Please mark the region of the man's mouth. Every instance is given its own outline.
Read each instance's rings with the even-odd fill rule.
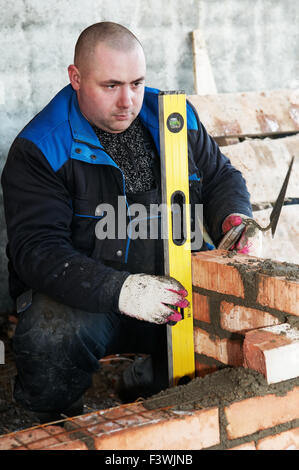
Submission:
[[[126,120],[131,118],[131,114],[133,113],[124,113],[120,114],[115,114],[114,117],[118,120]]]

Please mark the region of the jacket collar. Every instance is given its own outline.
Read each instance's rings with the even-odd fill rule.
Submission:
[[[71,98],[69,116],[70,127],[71,127],[73,138],[74,140],[86,143],[94,147],[103,148],[91,125],[83,115],[80,110],[79,106],[76,92],[73,90]],[[71,85],[68,86],[71,87]]]
[[[140,112],[140,118],[146,128],[148,129],[152,136],[159,154],[160,152],[159,129],[159,107],[158,100],[159,90],[153,88],[145,87],[145,91],[143,104],[142,108]]]

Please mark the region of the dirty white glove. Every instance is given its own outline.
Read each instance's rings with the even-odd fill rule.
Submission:
[[[262,253],[262,232],[256,227],[250,225],[245,227],[241,236],[238,242],[231,249],[235,250],[239,253],[247,254],[253,256],[260,257]],[[245,215],[237,213],[234,213],[227,216],[222,225],[222,230],[224,234],[233,228],[241,224],[243,219],[248,219],[249,217]]]
[[[119,301],[119,308],[120,312],[140,320],[158,324],[162,324],[171,321],[177,322],[182,319],[181,314],[174,309],[173,306],[184,308],[189,306],[189,301],[185,298],[188,294],[182,285],[173,278],[164,276],[158,276],[143,274],[134,274],[129,276],[124,283],[120,292]]]

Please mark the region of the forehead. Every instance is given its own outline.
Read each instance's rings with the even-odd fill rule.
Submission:
[[[111,48],[104,44],[101,43],[96,46],[92,55],[89,61],[89,73],[96,75],[103,80],[111,78],[118,79],[130,78],[133,79],[145,75],[146,66],[144,54],[142,48],[137,44],[128,50]]]

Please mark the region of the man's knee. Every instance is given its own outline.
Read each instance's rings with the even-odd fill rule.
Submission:
[[[70,308],[57,302],[50,298],[37,292],[33,297],[32,303],[25,312],[20,314],[19,320],[13,340],[13,344],[15,352],[22,350],[36,354],[42,354],[49,353],[52,349],[54,353],[59,343],[63,342],[68,343],[75,334],[78,328],[76,317]]]
[[[38,411],[63,409],[69,406],[82,395],[91,384],[92,373],[98,369],[99,363],[92,353],[84,343],[79,333],[81,318],[72,309],[53,300],[41,294],[35,294],[31,306],[24,312],[20,316],[13,342],[13,346],[18,375],[14,392],[15,398],[27,408]]]

